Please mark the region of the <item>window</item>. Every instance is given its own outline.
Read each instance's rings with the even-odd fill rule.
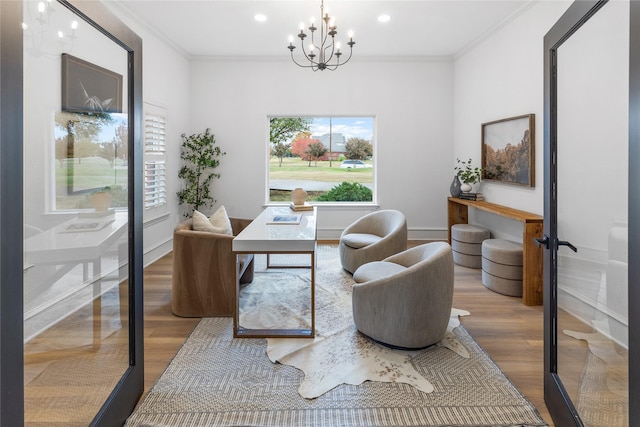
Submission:
[[[53,167],[55,183],[54,211],[92,209],[91,197],[94,193],[107,190],[112,200],[110,208],[127,207],[127,166],[128,140],[127,115],[118,113],[105,113],[101,114],[77,113],[59,111],[55,114],[54,129]]]
[[[313,203],[329,202],[370,203],[375,202],[374,117],[369,116],[355,117],[317,117],[269,116],[270,126],[269,142],[270,146],[268,190],[268,202],[279,202],[290,201],[290,191],[297,187],[301,187],[308,192],[307,201]]]
[[[145,120],[144,139],[145,143],[144,164],[144,177],[145,199],[144,201],[145,211],[167,205],[166,179],[166,135],[165,131],[167,114],[165,109],[149,104],[145,104]]]

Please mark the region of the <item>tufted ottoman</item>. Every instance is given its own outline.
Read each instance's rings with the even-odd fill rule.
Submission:
[[[523,260],[522,244],[511,241],[499,239],[487,239],[482,244],[482,282],[485,287],[498,293],[510,296],[522,296]]]
[[[456,224],[451,226],[451,244],[453,252],[453,258],[455,263],[462,266],[478,269],[482,267],[482,242],[490,237],[490,233],[488,229],[477,225],[463,224]]]

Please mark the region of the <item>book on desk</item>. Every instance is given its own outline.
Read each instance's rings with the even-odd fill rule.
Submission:
[[[302,211],[312,211],[314,207],[314,206],[310,204],[305,202],[306,203],[297,205],[293,203],[290,204],[290,209],[297,212]]]
[[[272,216],[271,216],[267,222],[267,224],[291,224],[295,225],[300,224],[301,220],[301,214],[277,214]]]
[[[479,201],[483,201],[484,197],[482,193],[463,192],[457,197],[463,200]]]

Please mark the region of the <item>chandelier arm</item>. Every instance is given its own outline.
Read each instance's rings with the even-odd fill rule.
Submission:
[[[324,41],[322,41],[322,37],[320,37],[320,39],[322,42],[320,45],[316,44],[314,40],[314,32],[312,32],[311,35],[311,43],[314,47],[320,53],[322,50],[323,45],[324,47]],[[302,47],[304,53],[304,44],[302,44]],[[321,24],[321,28],[322,30],[322,26]]]
[[[302,52],[306,59],[315,66],[316,66],[320,63],[316,61],[308,55],[304,48],[304,44],[302,42],[301,46]],[[293,56],[293,50],[292,52],[292,58]]]
[[[335,71],[339,66],[344,65],[345,62],[346,64],[346,61],[343,63],[340,62],[340,56],[337,56],[337,59],[335,63],[330,65],[327,65],[326,69],[330,70],[331,71]]]
[[[317,68],[317,63],[310,61],[311,63],[311,65],[303,65],[297,62],[294,56],[292,51],[291,53],[291,57],[293,62],[298,66],[304,68]]]
[[[339,65],[343,65],[345,64],[351,59],[352,53],[352,49],[351,47],[348,58],[343,62]]]
[[[332,60],[334,56],[335,42],[334,38],[332,36],[331,44],[330,46],[326,46],[323,53],[325,60],[323,61],[326,65],[327,64]],[[331,47],[331,51],[328,57],[327,59],[327,56],[326,51],[330,49]],[[339,63],[339,59],[338,57],[338,61]]]

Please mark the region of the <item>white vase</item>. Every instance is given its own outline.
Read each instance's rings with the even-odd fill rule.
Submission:
[[[468,183],[462,183],[460,188],[462,192],[471,192],[472,190],[472,185]]]

